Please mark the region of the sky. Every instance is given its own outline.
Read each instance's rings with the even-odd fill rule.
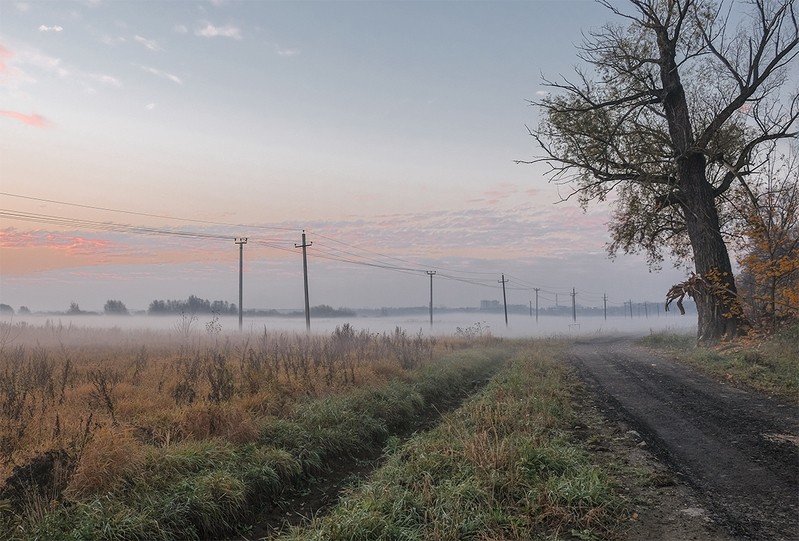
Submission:
[[[432,270],[435,306],[475,307],[483,300],[501,300],[504,273],[508,304],[528,304],[538,287],[541,307],[564,302],[574,290],[578,304],[601,307],[605,294],[609,305],[658,300],[687,273],[666,262],[661,272],[650,272],[643,255],[607,256],[609,205],[594,205],[584,212],[574,200],[562,201],[569,188],[549,183],[543,166],[516,163],[536,157],[537,149],[526,128],[539,122],[531,102],[547,91],[541,80],[572,72],[582,34],[612,19],[609,11],[589,0],[465,1],[119,1],[99,0],[46,2],[2,0],[0,12],[0,302],[37,311],[66,310],[73,301],[85,310],[101,310],[108,299],[120,300],[130,309],[146,309],[152,300],[197,297],[238,303],[239,257],[243,256],[244,308],[302,308],[303,299],[301,234],[307,232],[310,305],[365,307],[428,305]],[[241,252],[233,239],[248,238]]]

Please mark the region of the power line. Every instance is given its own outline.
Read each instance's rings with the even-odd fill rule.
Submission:
[[[364,263],[379,265],[385,268],[391,268],[399,270],[418,272],[424,272],[422,268],[404,267],[381,262],[375,258],[365,256],[349,251],[330,247],[322,243],[320,244],[317,240],[317,247],[321,246],[328,249],[322,251],[332,258],[341,257],[336,254],[346,254],[346,255],[365,260]],[[384,256],[390,259],[398,260],[398,258],[392,258],[388,256]],[[332,249],[333,253],[330,252]]]
[[[234,237],[228,235],[222,235],[194,232],[189,232],[170,229],[136,226],[111,222],[102,222],[51,215],[15,211],[7,209],[0,209],[0,216],[16,220],[50,224],[104,231],[134,233],[138,234],[175,236],[186,238],[221,240],[229,240]]]
[[[447,271],[448,269],[441,267],[419,264],[413,261],[384,254],[370,250],[348,243],[314,232],[315,235],[348,247],[368,253],[373,254],[400,262],[418,266],[423,273],[423,269],[430,268],[440,271]],[[464,274],[471,274],[489,276],[493,276],[497,273],[472,271],[450,271],[453,272],[458,272]]]
[[[193,219],[164,215],[154,214],[89,205],[35,197],[5,192],[0,192],[0,195],[10,197],[34,201],[51,203],[60,205],[125,214],[138,216],[171,220],[211,225],[219,225],[231,227],[257,229],[273,230],[296,231],[297,228],[292,228],[272,226],[263,226],[247,224],[241,224],[204,220]]]

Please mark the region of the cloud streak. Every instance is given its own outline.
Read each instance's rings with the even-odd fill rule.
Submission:
[[[279,56],[288,57],[292,57],[300,55],[301,53],[300,49],[289,48],[283,48],[277,45],[276,51]]]
[[[110,265],[166,265],[223,260],[226,253],[230,252],[227,245],[223,247],[215,244],[208,246],[170,242],[170,240],[115,233],[100,233],[89,231],[21,231],[11,227],[0,231],[0,248],[5,251],[2,263],[3,273],[19,276],[63,268],[93,268]]]
[[[48,127],[53,124],[43,116],[36,114],[28,115],[13,111],[0,111],[0,116],[15,119],[23,122],[31,126],[40,128],[44,127]]]
[[[113,76],[105,74],[92,74],[88,76],[93,80],[103,85],[112,87],[121,88],[122,84],[120,80]]]
[[[14,56],[12,51],[0,45],[0,75],[7,74],[9,70],[6,62]]]
[[[195,31],[196,36],[208,38],[223,37],[238,40],[242,39],[241,29],[238,27],[230,24],[222,26],[216,26],[208,22],[204,22],[202,26]]]
[[[134,38],[135,41],[143,46],[147,49],[151,51],[159,51],[162,49],[159,45],[156,40],[148,39],[138,35],[135,35]]]
[[[183,83],[182,79],[176,75],[151,67],[147,66],[139,65],[138,67],[141,69],[158,77],[167,79],[177,84],[182,85]]]

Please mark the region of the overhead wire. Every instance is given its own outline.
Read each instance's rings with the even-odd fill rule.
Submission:
[[[342,241],[324,235],[318,232],[314,231],[314,235],[318,236],[345,246],[390,259],[413,265],[417,265],[423,268],[421,271],[430,270],[438,270],[454,272],[458,272],[464,274],[495,275],[498,273],[459,270],[461,271],[454,271],[445,268],[432,265],[422,265],[417,262],[384,254]]]
[[[218,225],[254,229],[296,231],[298,228],[293,228],[273,226],[263,226],[248,224],[238,224],[225,222],[195,219],[156,214],[147,213],[83,204],[62,201],[16,194],[5,192],[0,192],[0,196],[4,196],[28,200],[81,208],[139,216],[144,217],[156,218],[210,225]]]
[[[95,230],[153,235],[175,236],[189,238],[219,240],[231,240],[235,237],[228,235],[222,235],[157,228],[130,225],[111,222],[101,222],[44,214],[22,212],[6,209],[0,209],[0,216],[17,220],[90,229]]]

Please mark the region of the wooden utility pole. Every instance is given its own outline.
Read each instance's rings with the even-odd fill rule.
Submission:
[[[537,324],[538,322],[539,302],[539,294],[540,288],[534,288],[535,292],[535,318]]]
[[[248,238],[244,237],[238,237],[234,239],[235,244],[239,245],[240,252],[239,271],[239,312],[238,323],[239,331],[242,331],[243,321],[243,245],[247,243]]]
[[[502,273],[501,278],[498,282],[502,284],[504,310],[504,312],[506,327],[508,326],[508,318],[507,307],[506,290],[505,285],[507,281],[504,276],[504,273]]]
[[[309,295],[308,278],[307,255],[307,247],[311,246],[313,243],[306,243],[306,234],[304,229],[302,232],[302,241],[300,245],[295,244],[295,248],[302,248],[303,260],[304,286],[305,313],[306,325],[306,331],[310,331],[310,314]]]
[[[607,320],[607,295],[605,294],[603,294],[603,298],[604,314],[604,319]]]
[[[433,328],[433,277],[436,273],[436,271],[426,271],[427,275],[429,275],[430,279],[430,300],[429,307],[430,327]]]
[[[573,290],[571,294],[572,300],[572,305],[573,321],[576,322],[576,291],[574,287]]]

